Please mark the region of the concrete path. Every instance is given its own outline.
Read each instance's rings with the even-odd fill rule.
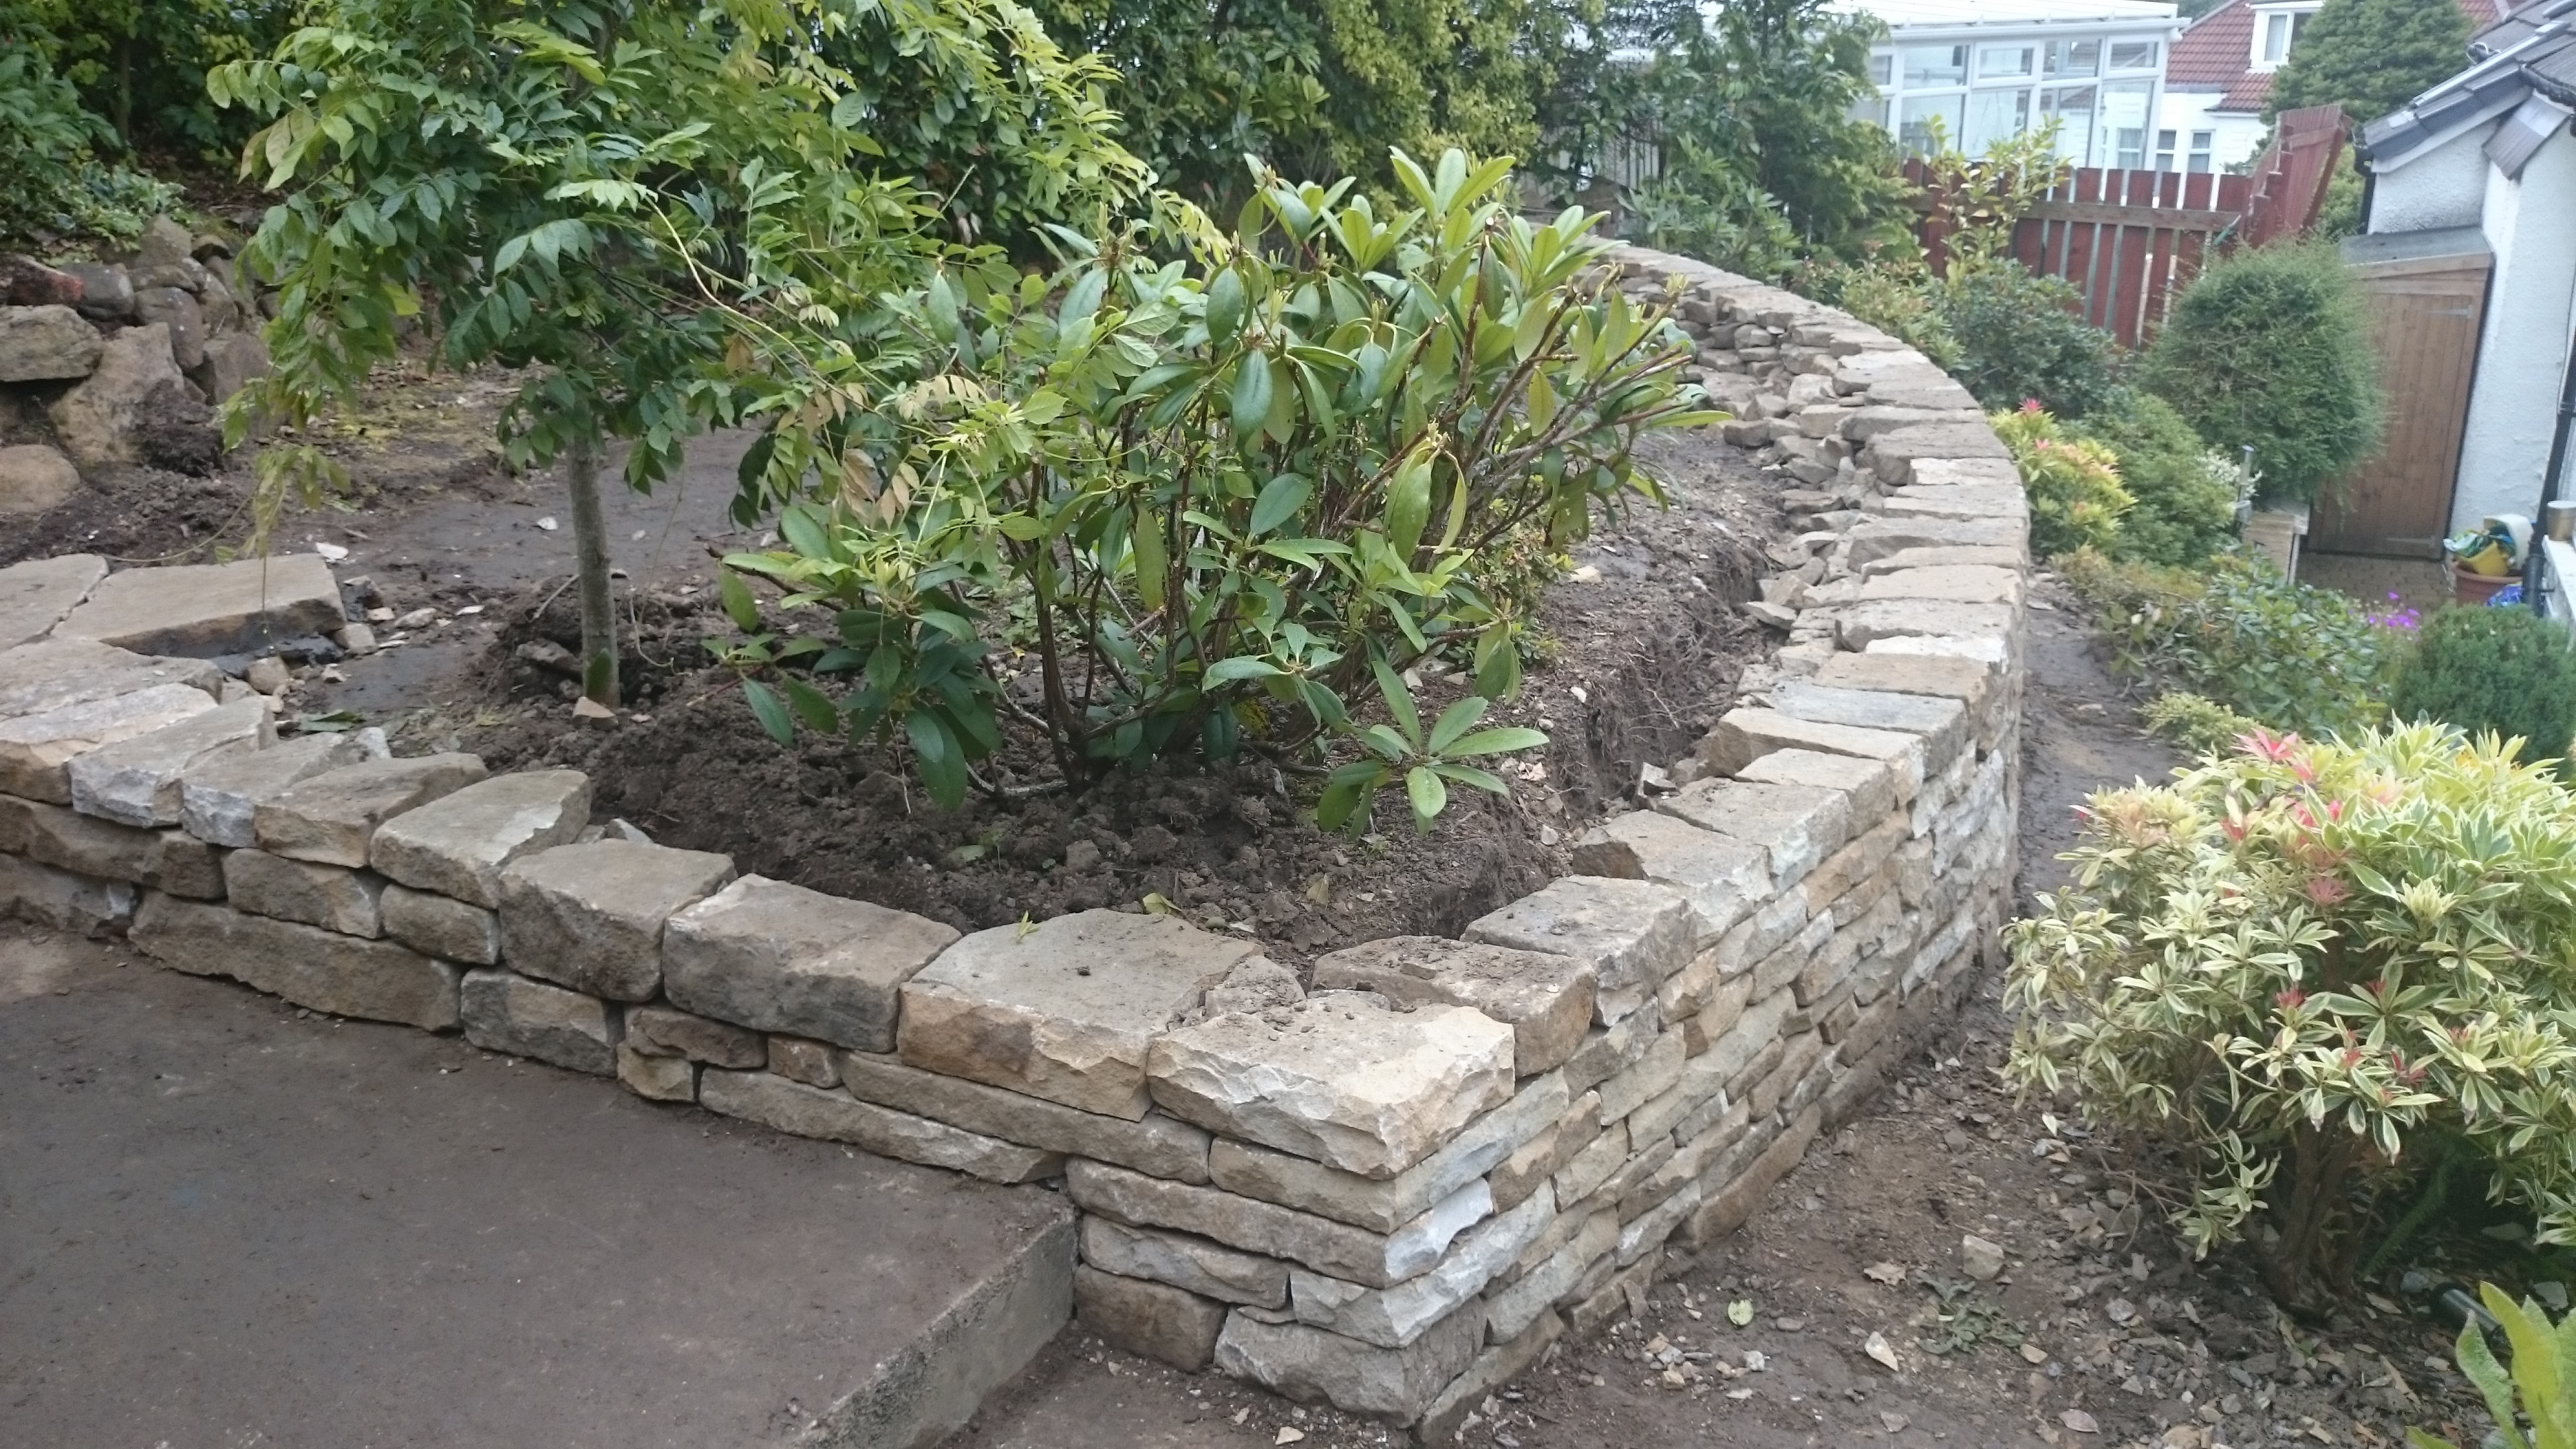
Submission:
[[[494,1058],[456,1039],[307,1015],[238,986],[165,972],[124,950],[0,923],[0,1444],[190,1449],[383,1446],[697,1448],[800,1442],[896,1449],[932,1439],[1025,1363],[1065,1315],[1073,1238],[1060,1200],[1039,1189],[1002,1189],[635,1098],[610,1082]]]

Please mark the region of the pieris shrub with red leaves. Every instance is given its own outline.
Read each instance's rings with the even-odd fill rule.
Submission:
[[[2296,1307],[2347,1281],[2382,1218],[2415,1198],[2414,1180],[2447,1157],[2484,1173],[2489,1196],[2532,1216],[2541,1242],[2576,1243],[2576,796],[2498,741],[2420,724],[2317,742],[2257,731],[2168,786],[2103,791],[2088,801],[2073,885],[2007,930],[2013,957],[2010,1000],[2021,1016],[2006,1075],[2023,1091],[2070,1092],[2089,1115],[2167,1140],[2183,1152],[2195,1179],[2168,1206],[2194,1251],[2250,1236],[2275,1296]]]

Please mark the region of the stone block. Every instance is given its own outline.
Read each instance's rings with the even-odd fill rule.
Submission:
[[[1289,1260],[1329,1275],[1372,1287],[1392,1286],[1432,1269],[1459,1234],[1491,1214],[1494,1200],[1484,1181],[1474,1181],[1391,1233],[1379,1233],[1213,1188],[1172,1182],[1077,1157],[1066,1164],[1066,1192],[1076,1206],[1131,1226],[1164,1228],[1202,1236],[1248,1252]]]
[[[1494,1342],[1426,1409],[1416,1428],[1416,1439],[1425,1446],[1455,1443],[1478,1407],[1530,1368],[1565,1332],[1562,1318],[1553,1312],[1544,1312],[1515,1335],[1502,1335],[1488,1319],[1488,1338]]]
[[[1791,680],[1771,690],[1772,705],[1784,714],[1814,722],[1855,727],[1874,731],[1917,735],[1923,742],[1925,775],[1937,775],[1968,748],[1970,726],[1966,710],[1958,701],[1934,696],[1855,690]]]
[[[1763,1196],[1798,1164],[1822,1123],[1821,1107],[1810,1107],[1782,1134],[1727,1183],[1703,1183],[1703,1202],[1688,1221],[1686,1241],[1695,1249],[1704,1249],[1732,1234],[1759,1208]]]
[[[576,770],[558,769],[525,772],[479,779],[384,821],[368,842],[369,864],[386,878],[417,890],[432,891],[481,907],[496,909],[501,905],[500,871],[522,856],[574,841],[588,821],[592,791],[588,777]]]
[[[1690,903],[1694,917],[1694,949],[1711,942],[1773,894],[1768,847],[1705,830],[1676,815],[1639,811],[1613,817],[1576,840],[1569,864],[1577,874],[1650,881],[1676,890]]]
[[[625,1044],[638,1052],[669,1057],[682,1057],[708,1065],[739,1070],[761,1068],[768,1061],[768,1047],[761,1034],[732,1024],[714,1021],[658,1004],[631,1008],[625,1014]]]
[[[480,969],[466,972],[461,983],[460,1014],[465,1038],[485,1051],[542,1061],[572,1070],[607,1076],[615,1073],[619,1025],[614,1008],[595,997],[551,986],[506,970]]]
[[[130,938],[136,949],[188,974],[227,976],[306,1008],[344,1016],[390,1021],[437,1032],[458,1026],[460,968],[387,941],[371,940],[154,893],[138,909]]]
[[[0,805],[0,818],[8,819],[7,832],[19,842],[18,848],[34,861],[78,874],[139,884],[151,884],[164,843],[159,833],[87,817],[62,806],[19,800]]]
[[[1776,749],[1758,758],[1737,772],[1737,779],[1754,783],[1796,785],[1839,791],[1849,797],[1852,829],[1864,829],[1894,809],[1898,801],[1895,774],[1883,760],[1811,749]]]
[[[1392,1232],[1496,1167],[1527,1140],[1548,1129],[1570,1104],[1562,1074],[1552,1073],[1528,1081],[1508,1102],[1467,1124],[1421,1161],[1389,1178],[1372,1178],[1325,1165],[1311,1159],[1224,1139],[1217,1140],[1207,1154],[1207,1174],[1219,1188],[1382,1232]]]
[[[692,1103],[696,1101],[698,1065],[686,1057],[652,1055],[637,1051],[631,1044],[621,1043],[616,1050],[616,1073],[618,1080],[636,1094],[649,1100]]]
[[[1695,826],[1766,851],[1772,885],[1785,890],[1846,839],[1852,823],[1849,797],[1842,792],[1810,786],[1769,784],[1738,780],[1707,779],[1692,782],[1675,793],[1655,798],[1654,809]]]
[[[1290,1271],[1291,1305],[1298,1321],[1384,1348],[1403,1349],[1472,1300],[1544,1230],[1557,1213],[1552,1197],[1543,1189],[1512,1210],[1499,1213],[1465,1233],[1430,1271],[1392,1287],[1372,1288],[1294,1267]]]
[[[1172,1032],[1151,1044],[1147,1072],[1152,1096],[1167,1112],[1203,1127],[1374,1178],[1388,1178],[1421,1160],[1465,1124],[1513,1095],[1512,1029],[1469,1008],[1427,1004],[1399,1013],[1371,992],[1331,992],[1261,1014],[1232,1013]]]
[[[901,986],[954,942],[960,933],[941,922],[753,875],[745,877],[672,917],[663,935],[664,989],[674,1003],[691,1011],[765,1031],[813,1038],[851,1049],[881,1054],[894,1050]]]
[[[0,652],[45,638],[107,573],[106,560],[91,554],[69,554],[46,558],[30,559],[0,568]]]
[[[1509,1210],[1544,1186],[1601,1133],[1597,1093],[1587,1092],[1532,1138],[1514,1150],[1491,1171],[1487,1179],[1499,1210]]]
[[[1317,990],[1346,989],[1373,991],[1400,1005],[1435,1003],[1473,1008],[1513,1027],[1515,1074],[1527,1078],[1560,1066],[1579,1045],[1592,1019],[1596,980],[1592,966],[1573,957],[1423,936],[1398,936],[1330,953],[1315,961],[1313,981]]]
[[[829,1044],[802,1038],[773,1035],[767,1039],[767,1068],[771,1072],[808,1085],[827,1088],[841,1086],[840,1071],[835,1051]]]
[[[382,822],[485,778],[484,762],[472,755],[451,753],[417,757],[368,760],[306,777],[258,801],[253,808],[253,843],[260,849],[291,858],[352,867],[368,865],[371,838]]]
[[[1880,501],[1880,510],[1889,517],[1917,517],[1939,519],[1974,519],[2003,518],[2026,520],[2028,516],[2028,498],[2018,484],[2006,486],[1980,485],[1926,486],[1919,483],[1899,489]],[[2018,598],[2017,584],[2011,597]]]
[[[1508,1286],[1488,1296],[1489,1334],[1500,1339],[1515,1336],[1557,1304],[1567,1301],[1593,1265],[1607,1259],[1617,1248],[1620,1224],[1616,1212],[1605,1210],[1586,1214],[1574,1235]]]
[[[186,768],[179,777],[180,823],[196,837],[228,848],[251,848],[255,843],[253,817],[257,804],[308,778],[379,757],[383,738],[380,730],[304,734],[260,750],[224,755]]]
[[[1849,563],[1857,569],[1909,549],[1936,547],[1979,547],[2012,549],[2018,554],[2025,542],[2026,526],[2017,519],[1954,520],[1899,518],[1873,514],[1852,526],[1845,534]]]
[[[1601,1120],[1608,1122],[1625,1118],[1649,1101],[1678,1084],[1687,1057],[1683,1034],[1668,1031],[1660,1035],[1638,1060],[1598,1086]],[[1632,1133],[1632,1141],[1649,1134]]]
[[[73,757],[66,766],[73,807],[83,813],[123,824],[146,827],[175,825],[181,822],[181,779],[187,771],[235,755],[264,749],[275,742],[275,726],[265,701],[247,699],[199,712],[147,732],[104,744]]]
[[[1404,1349],[1384,1349],[1302,1324],[1266,1324],[1239,1309],[1229,1314],[1215,1351],[1216,1366],[1228,1375],[1257,1383],[1295,1401],[1328,1403],[1347,1412],[1377,1416],[1404,1426],[1419,1418],[1450,1383],[1470,1366],[1481,1346],[1485,1324],[1481,1306],[1470,1305],[1430,1328]]]
[[[1960,565],[1979,565],[2018,570],[2025,562],[2022,550],[2014,547],[1958,545],[1936,545],[1902,549],[1859,566],[1863,578],[1899,570]]]
[[[1980,713],[1995,688],[1993,668],[1978,661],[1957,658],[1838,652],[1820,666],[1810,682],[1822,687],[1957,700],[1972,717]]]
[[[1228,1312],[1223,1304],[1165,1284],[1114,1275],[1080,1262],[1073,1271],[1074,1311],[1083,1324],[1115,1347],[1192,1373],[1210,1364]]]
[[[51,867],[19,856],[0,854],[0,917],[13,916],[57,929],[92,935],[128,924],[135,915],[138,891],[130,882],[98,879]]]
[[[1657,985],[1688,963],[1694,946],[1694,909],[1681,893],[1651,882],[1571,875],[1553,880],[1545,887],[1471,923],[1464,935],[1468,940],[1515,949],[1567,955],[1590,964],[1597,978],[1594,1020],[1606,1025],[1622,1020],[1650,1001]]]
[[[1917,460],[1994,459],[2010,460],[2010,453],[1983,420],[1920,424],[1900,427],[1878,435],[1870,441],[1867,458],[1880,481],[1898,485],[1913,480]]]
[[[69,767],[72,761],[96,749],[163,728],[217,708],[215,697],[191,684],[156,684],[104,699],[90,699],[0,721],[0,792],[66,806],[73,802]]]
[[[764,1125],[790,1135],[846,1142],[881,1156],[955,1170],[1001,1184],[1027,1182],[1063,1174],[1066,1162],[1060,1155],[997,1140],[856,1100],[845,1092],[812,1087],[765,1072],[736,1072],[706,1067],[700,1074],[699,1101],[708,1110]]]
[[[279,641],[328,633],[341,627],[346,619],[337,581],[319,553],[289,553],[225,563],[129,569],[104,578],[58,628],[58,635],[88,639],[138,652],[209,656],[232,653],[260,653]]]
[[[1586,1042],[1568,1062],[1565,1068],[1569,1092],[1590,1093],[1602,1082],[1639,1059],[1655,1042],[1664,1029],[1659,1004],[1651,1002],[1649,1008],[1587,1035]]]
[[[1204,994],[1259,949],[1255,944],[1202,932],[1173,917],[1094,910],[1053,918],[1031,930],[1009,925],[969,934],[903,985],[898,1049],[907,1064],[1018,1091],[1080,1109],[1135,1120],[1150,1108],[1145,1059],[1150,1042],[1202,1007]]]
[[[32,306],[0,306],[0,383],[38,382],[87,378],[95,368],[104,347],[100,333],[70,305],[36,305]]]
[[[500,914],[504,959],[521,972],[613,1001],[648,1001],[662,988],[664,925],[673,915],[725,886],[734,876],[727,856],[605,838],[591,843],[557,846],[514,861],[503,869]]]
[[[1876,641],[1913,636],[1959,637],[2008,643],[2014,632],[2016,610],[2010,605],[1983,603],[1958,603],[1934,600],[1884,599],[1856,604],[1838,614],[1837,637],[1846,650],[1864,650]]]
[[[464,964],[490,966],[502,960],[498,912],[429,892],[418,891],[386,883],[378,899],[384,935],[423,953]],[[338,869],[315,866],[314,870]]]
[[[1898,801],[1909,800],[1923,779],[1926,751],[1922,740],[1911,734],[1808,721],[1774,710],[1738,707],[1724,715],[1698,746],[1698,757],[1715,773],[1743,777],[1746,770],[1766,755],[1786,750],[1845,755],[1878,762],[1886,767]]]
[[[200,689],[212,700],[221,695],[227,677],[210,662],[136,654],[83,639],[52,637],[0,650],[0,721],[15,720],[85,703],[106,700],[163,685],[182,684]]]
[[[384,882],[371,872],[294,860],[253,849],[230,852],[223,862],[225,895],[235,909],[282,920],[298,922],[353,936],[375,938],[384,935],[381,900]]]
[[[1130,1226],[1092,1214],[1081,1221],[1081,1259],[1107,1273],[1165,1283],[1205,1298],[1266,1309],[1284,1309],[1288,1303],[1290,1267],[1281,1260],[1243,1252],[1197,1236]]]
[[[858,1099],[1004,1140],[1115,1164],[1176,1182],[1196,1184],[1209,1181],[1209,1135],[1200,1128],[1156,1112],[1135,1120],[1084,1111],[1019,1093],[912,1067],[890,1056],[845,1051],[839,1058],[840,1085]]]
[[[1621,1168],[1630,1154],[1630,1142],[1625,1122],[1610,1122],[1579,1152],[1574,1155],[1552,1180],[1556,1200],[1564,1205],[1580,1204]]]
[[[173,356],[170,330],[165,322],[123,329],[107,339],[89,376],[51,404],[47,410],[62,449],[84,468],[145,462],[138,436],[147,404],[162,387],[183,388],[185,380]]]

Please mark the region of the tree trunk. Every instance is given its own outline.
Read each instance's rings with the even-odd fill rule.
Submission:
[[[608,546],[599,495],[597,442],[587,437],[573,445],[564,457],[576,551],[582,641],[583,695],[590,700],[613,710],[622,704]]]
[[[2296,1127],[2288,1156],[2289,1191],[2285,1202],[2277,1199],[2273,1215],[2280,1241],[2259,1255],[2264,1282],[2279,1305],[2301,1318],[2317,1318],[2330,1308],[2335,1279],[2336,1244],[2331,1236],[2334,1220],[2345,1205],[2359,1140],[2332,1124],[2322,1128]]]

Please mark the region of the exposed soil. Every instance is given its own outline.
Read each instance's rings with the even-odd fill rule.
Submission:
[[[1673,497],[1669,510],[1640,505],[1578,552],[1589,572],[1557,589],[1541,617],[1547,644],[1521,698],[1494,710],[1490,722],[1535,724],[1554,741],[1538,758],[1515,765],[1511,800],[1460,790],[1429,836],[1416,835],[1396,802],[1363,840],[1326,834],[1302,817],[1313,787],[1262,762],[1170,762],[1110,777],[1077,793],[970,801],[951,813],[925,799],[897,753],[809,735],[783,751],[758,732],[727,671],[691,667],[704,639],[732,633],[703,582],[641,593],[625,661],[636,718],[605,735],[578,730],[568,717],[569,679],[516,656],[531,639],[577,646],[577,619],[569,598],[512,602],[477,714],[433,722],[500,767],[576,765],[594,777],[598,810],[630,819],[664,843],[731,853],[741,869],[926,914],[966,930],[1160,896],[1211,928],[1253,935],[1283,962],[1394,933],[1450,933],[1561,871],[1571,838],[1609,802],[1636,790],[1640,766],[1680,757],[1723,709],[1742,667],[1765,647],[1757,627],[1727,605],[1750,594],[1761,545],[1777,524],[1752,472],[1731,448],[1661,443],[1648,460]],[[996,758],[998,784],[1042,776],[1038,742],[1021,737]],[[1424,679],[1417,692],[1426,718],[1466,689],[1456,674]]]

